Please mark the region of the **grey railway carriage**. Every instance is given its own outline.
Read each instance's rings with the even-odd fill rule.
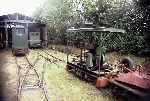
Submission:
[[[30,32],[29,35],[29,46],[32,47],[41,47],[40,33],[41,32]]]
[[[19,25],[15,25],[17,26],[13,26],[12,29],[12,53],[15,55],[20,54],[24,54],[28,52],[28,37],[27,28],[24,28],[26,27]]]
[[[29,46],[31,48],[36,48],[46,46],[42,43],[46,43],[47,41],[47,34],[46,36],[47,32],[47,29],[45,24],[37,23],[32,23],[28,24],[28,32]]]

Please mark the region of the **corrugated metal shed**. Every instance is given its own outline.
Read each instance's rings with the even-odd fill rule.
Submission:
[[[12,33],[11,29],[12,27],[17,25],[18,27],[18,25],[23,26],[26,28],[27,28],[28,36],[29,39],[29,33],[32,32],[39,32],[40,34],[40,39],[42,43],[40,44],[47,44],[47,33],[46,24],[42,24],[38,22],[40,21],[35,20],[34,18],[23,15],[21,14],[16,13],[12,14],[4,15],[0,16],[0,28],[4,28],[5,30],[5,32],[3,32],[6,38],[5,40],[5,44],[7,44],[4,46],[8,47],[8,44],[10,47],[12,42],[11,37],[12,37],[11,33]]]

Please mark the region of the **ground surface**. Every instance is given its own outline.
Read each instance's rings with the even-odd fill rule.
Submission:
[[[2,50],[4,51],[0,51],[0,93],[1,91],[0,97],[0,101],[16,101],[16,95],[17,95],[16,91],[17,83],[16,84],[17,78],[17,69],[15,63],[14,58],[11,54],[11,51]]]
[[[58,65],[47,62],[45,62],[45,80],[47,85],[49,98],[50,98],[50,101],[96,101],[113,101],[113,98],[109,95],[107,93],[101,92],[92,85],[80,80],[76,77],[75,77],[71,74],[68,73],[65,69],[66,63],[64,62],[59,62],[58,60],[57,64]],[[10,50],[6,51],[5,49],[5,51],[1,51],[0,56],[1,62],[0,60],[1,66],[0,65],[1,75],[1,83],[0,81],[1,86],[1,90],[3,94],[1,94],[1,96],[0,101],[17,101],[17,89],[18,77],[17,73],[18,69],[16,64],[15,61],[15,57],[13,56],[12,55]],[[44,96],[41,90],[23,90],[20,97],[21,101],[45,101],[47,100],[44,100]],[[32,62],[36,59],[37,54],[35,51],[31,50],[28,56],[29,60]],[[59,57],[60,58],[65,60],[66,58],[66,54],[65,54],[58,52],[51,51],[51,55],[52,54]],[[41,58],[36,65],[38,70],[39,75],[40,74],[42,66],[43,66],[44,60]],[[23,57],[18,57],[19,64],[22,64]],[[29,80],[31,81],[30,77]]]
[[[65,70],[66,63],[64,62],[56,61],[52,58],[52,61],[54,61],[54,63],[45,61],[42,57],[36,64],[36,68],[40,76],[44,66],[44,77],[46,84],[46,88],[47,88],[50,101],[115,101],[115,99],[106,91],[101,91],[97,89],[92,85],[83,81],[80,80],[76,77],[69,73]],[[17,82],[18,84],[17,66],[15,62],[15,57],[13,57],[10,50],[6,51],[7,50],[3,51],[0,51],[0,75],[1,79],[0,83],[1,91],[0,101],[16,101],[17,95]],[[27,91],[23,91],[20,97],[21,101],[46,101],[42,92],[42,90],[25,90]],[[38,50],[30,50],[28,57],[32,64],[37,57],[37,51],[40,51]],[[66,61],[66,54],[59,52],[57,52],[50,50],[49,53]],[[108,54],[109,58],[109,62],[114,62],[119,58],[123,56],[116,53],[111,53],[113,54]],[[144,58],[138,58],[134,57],[138,63],[139,63],[146,60]],[[23,57],[19,57],[18,59],[23,62]],[[28,78],[29,82],[33,80],[33,78]],[[140,62],[138,62],[139,60],[140,59]],[[46,55],[45,55],[45,56],[49,57]]]

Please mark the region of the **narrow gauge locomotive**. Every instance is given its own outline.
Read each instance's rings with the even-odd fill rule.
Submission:
[[[123,58],[119,63],[119,61],[115,64],[108,64],[105,60],[105,55],[106,51],[105,46],[105,42],[111,35],[115,35],[125,33],[125,31],[121,29],[110,28],[100,27],[85,27],[83,28],[73,28],[67,29],[68,34],[67,49],[68,50],[67,57],[67,67],[66,69],[70,72],[71,72],[83,80],[85,80],[91,82],[96,85],[97,88],[103,88],[107,87],[112,89],[112,92],[115,91],[115,93],[118,93],[122,95],[134,95],[143,100],[139,100],[141,101],[148,101],[147,98],[149,97],[150,93],[150,77],[147,72],[148,71],[141,72],[143,67],[137,65],[137,66],[133,65],[133,61],[129,58]],[[80,48],[80,53],[73,53],[76,52],[72,50],[74,45],[78,46],[79,50]],[[70,58],[71,55],[75,57],[71,61]],[[99,39],[100,40],[95,40],[98,35]],[[74,54],[77,54],[76,57]]]

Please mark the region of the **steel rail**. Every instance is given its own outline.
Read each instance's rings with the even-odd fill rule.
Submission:
[[[18,82],[17,97],[17,101],[20,101],[20,97],[23,87],[23,83],[26,79],[27,76],[30,76],[28,74],[31,69],[33,69],[35,73],[35,74],[40,82],[40,77],[36,69],[35,70],[35,66],[39,59],[39,54],[36,59],[33,63],[33,65],[25,54],[25,56],[24,57],[27,63],[26,64],[28,68],[27,67],[26,73],[25,71],[22,81],[21,78],[21,73],[20,75],[21,68],[22,66],[18,63],[17,58],[16,56],[15,58],[15,62],[18,68],[18,74],[17,72],[19,79],[18,77]],[[40,84],[40,86],[38,85],[40,89],[41,87],[44,94],[46,101],[50,101],[47,93],[48,90],[44,87],[47,86],[43,84],[47,84],[46,83],[42,84],[42,88]],[[44,79],[43,81],[45,82]]]
[[[42,48],[42,51],[53,58],[62,62],[66,62],[65,63],[67,62],[59,58],[54,56],[47,51],[49,50],[43,50]]]
[[[57,62],[56,64],[55,61],[53,61],[49,58],[45,56],[40,53],[38,53],[39,55],[40,56],[45,59],[45,60],[58,66]]]

